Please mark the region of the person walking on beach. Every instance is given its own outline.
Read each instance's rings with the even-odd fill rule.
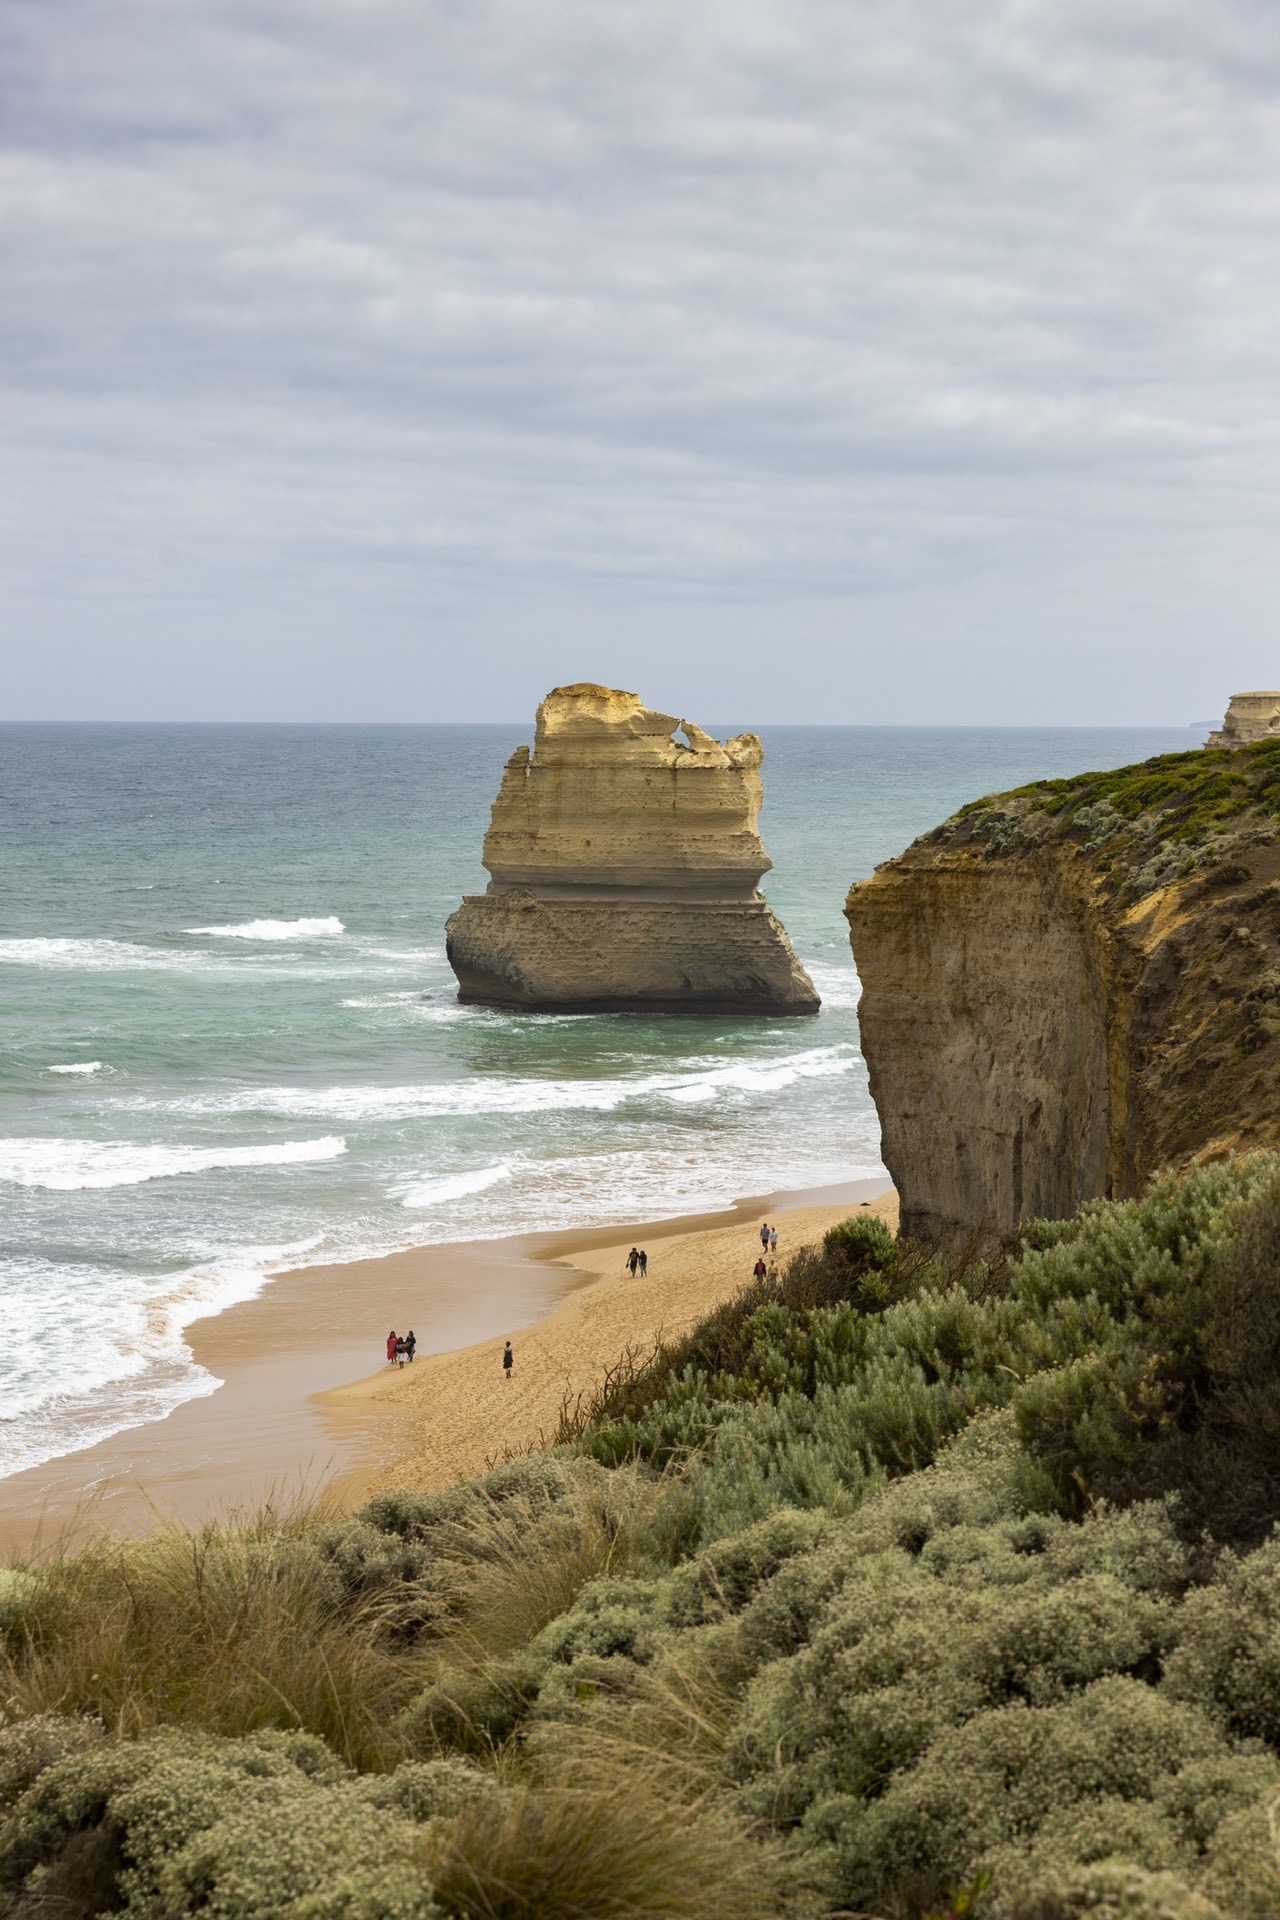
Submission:
[[[393,1329],[388,1333],[386,1348],[388,1363],[395,1363],[397,1352],[397,1336]]]
[[[776,1255],[778,1243],[778,1234],[776,1226],[770,1227],[769,1238],[769,1243],[770,1251]]]
[[[762,1254],[757,1260],[753,1269],[753,1276],[757,1282],[762,1280],[766,1277],[767,1269]]]
[[[409,1362],[413,1362],[416,1345],[416,1336],[411,1328],[405,1338],[404,1345],[406,1356]]]
[[[513,1361],[513,1352],[511,1342],[507,1340],[504,1350],[502,1362],[505,1381],[509,1383],[512,1377]]]
[[[624,1264],[628,1267],[633,1278],[635,1277],[636,1271],[641,1257],[634,1244]]]
[[[641,1249],[638,1255],[639,1270],[642,1278],[647,1277],[647,1252]]]
[[[762,1251],[767,1250],[769,1243],[770,1229],[767,1221],[762,1223],[760,1230],[760,1239]]]

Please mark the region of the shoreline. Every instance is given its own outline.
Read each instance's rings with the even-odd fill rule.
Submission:
[[[857,1208],[897,1224],[897,1196],[884,1181],[851,1182],[837,1202],[821,1189],[739,1207],[729,1221],[670,1220],[641,1235],[650,1259],[646,1277],[632,1276],[625,1263],[633,1232],[574,1252],[571,1264],[586,1276],[516,1342],[514,1374],[504,1377],[497,1340],[421,1357],[412,1367],[382,1366],[376,1373],[320,1397],[337,1430],[356,1432],[375,1459],[334,1483],[344,1503],[352,1505],[386,1487],[438,1489],[485,1471],[500,1460],[551,1444],[562,1407],[586,1397],[629,1350],[644,1358],[661,1339],[677,1337],[747,1284],[761,1250],[757,1233],[763,1216],[778,1223],[780,1261],[814,1241]]]
[[[184,1337],[195,1359],[223,1382],[212,1394],[183,1402],[162,1419],[123,1430],[86,1448],[0,1479],[0,1563],[62,1538],[141,1532],[165,1517],[194,1524],[272,1498],[285,1507],[318,1496],[346,1504],[412,1451],[403,1444],[406,1409],[389,1410],[370,1387],[424,1376],[429,1364],[468,1355],[550,1320],[574,1295],[594,1293],[603,1272],[591,1259],[639,1237],[654,1243],[753,1230],[761,1217],[825,1209],[840,1217],[888,1187],[885,1175],[817,1189],[781,1190],[708,1213],[425,1246],[373,1259],[291,1268],[275,1274],[257,1296],[189,1326]],[[418,1332],[418,1359],[400,1375],[381,1359],[388,1325]],[[627,1343],[624,1338],[603,1364],[613,1364]]]

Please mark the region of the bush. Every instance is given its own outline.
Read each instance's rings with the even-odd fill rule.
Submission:
[[[1216,1744],[1202,1717],[1134,1680],[1103,1678],[1076,1698],[1052,1707],[1009,1706],[987,1711],[940,1735],[921,1763],[890,1783],[880,1797],[867,1801],[848,1794],[819,1803],[811,1819],[815,1831],[831,1840],[847,1897],[869,1903],[911,1876],[933,1876],[948,1884],[964,1883],[1001,1847],[1027,1846],[1052,1818],[1060,1823],[1065,1809],[1109,1797],[1124,1802],[1150,1801],[1157,1785],[1184,1765],[1201,1760]]]
[[[49,1763],[14,1801],[0,1825],[0,1886],[23,1902],[87,1913],[122,1907],[162,1920],[199,1912],[241,1920],[291,1913],[306,1898],[314,1915],[427,1916],[436,1913],[427,1884],[414,1864],[415,1831],[409,1822],[364,1800],[330,1750],[310,1736],[257,1735],[237,1742],[166,1731],[132,1743],[97,1742]],[[0,1752],[8,1756],[15,1746],[13,1730],[0,1732]]]
[[[1171,1696],[1198,1706],[1226,1732],[1243,1738],[1256,1737],[1280,1748],[1280,1537],[1242,1560],[1229,1553],[1223,1556],[1211,1585],[1189,1594],[1179,1617],[1179,1644],[1169,1658],[1165,1685]]]

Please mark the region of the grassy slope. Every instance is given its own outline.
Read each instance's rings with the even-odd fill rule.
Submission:
[[[445,1495],[384,1495],[355,1522],[300,1515],[110,1546],[0,1576],[0,1912],[64,1920],[119,1909],[141,1916],[636,1916],[943,1912],[972,1902],[993,1915],[1274,1915],[1280,1900],[1270,1809],[1280,1801],[1280,1477],[1280,1158],[1263,1157],[1164,1182],[1139,1204],[1093,1206],[1006,1265],[950,1273],[897,1249],[862,1221],[603,1395],[590,1423],[564,1445]]]

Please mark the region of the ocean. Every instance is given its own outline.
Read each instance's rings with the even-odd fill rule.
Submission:
[[[504,761],[531,726],[10,725],[0,728],[0,1298],[0,1477],[78,1449],[217,1389],[183,1344],[185,1327],[259,1291],[270,1268],[353,1259],[417,1244],[705,1211],[746,1195],[879,1175],[878,1128],[857,1043],[857,989],[841,910],[847,886],[970,798],[1031,779],[1115,765],[1200,743],[1192,730],[756,728],[766,742],[764,837],[775,866],[763,887],[824,998],[821,1014],[802,1020],[523,1016],[457,1006],[443,923],[465,892],[482,890],[481,842]]]

